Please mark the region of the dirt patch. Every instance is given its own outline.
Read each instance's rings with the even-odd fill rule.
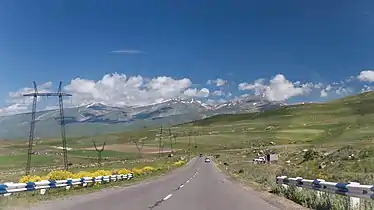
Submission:
[[[286,133],[298,133],[313,134],[317,134],[325,132],[323,130],[311,129],[291,129],[293,130],[289,129],[288,130],[284,129],[286,130],[280,130],[277,132]]]
[[[125,152],[134,153],[138,152],[136,145],[120,144],[113,144],[111,145],[107,145],[105,146],[105,150],[109,150],[121,152]],[[157,147],[144,146],[141,151],[143,153],[153,154],[159,152],[159,148]],[[90,148],[82,148],[85,150],[95,150],[94,146]],[[171,151],[169,149],[165,149],[164,148],[163,153],[167,153]]]

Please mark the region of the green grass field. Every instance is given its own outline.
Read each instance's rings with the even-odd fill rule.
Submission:
[[[274,188],[274,178],[276,174],[299,176],[310,179],[321,178],[331,181],[358,181],[364,184],[374,184],[374,178],[374,122],[374,93],[370,92],[348,97],[326,103],[302,104],[284,107],[259,113],[254,113],[230,115],[221,115],[172,127],[171,130],[176,139],[169,139],[168,130],[164,130],[164,135],[162,141],[164,151],[172,149],[182,154],[187,151],[192,154],[205,153],[212,155],[220,155],[216,162],[229,163],[223,169],[247,182],[256,183],[262,188],[269,189]],[[100,145],[106,140],[106,148],[103,155],[108,163],[119,160],[134,161],[141,159],[154,159],[158,157],[157,153],[159,144],[158,129],[142,130],[91,137],[84,137],[68,139],[68,147],[73,148],[69,153],[69,160],[73,163],[91,164],[96,162],[96,153],[93,149],[93,139]],[[25,167],[27,148],[27,141],[7,142],[0,144],[1,172]],[[40,151],[41,155],[33,155],[33,167],[38,168],[49,166],[60,166],[62,161],[61,151],[54,147],[62,145],[60,139],[43,139],[34,147],[34,151]],[[267,150],[273,151],[279,154],[280,159],[277,164],[263,165],[254,165],[248,162],[259,153]],[[135,146],[131,141],[131,137],[137,139],[144,138],[144,147],[139,154]],[[1,180],[5,180],[9,175],[1,175]],[[324,166],[320,168],[322,162]]]

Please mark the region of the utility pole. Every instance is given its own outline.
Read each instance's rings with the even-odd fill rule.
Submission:
[[[189,149],[191,146],[191,132],[189,129],[188,134],[189,144],[188,142]]]
[[[172,154],[173,152],[173,139],[170,127],[169,129],[169,133],[170,145],[170,150]]]
[[[197,138],[198,133],[196,131],[194,138],[194,147],[197,148],[196,138]]]
[[[98,149],[96,144],[94,139],[93,142],[96,152],[98,152],[98,165],[101,166],[102,158],[102,153],[104,150],[106,143],[106,141],[104,141],[104,142],[101,149],[100,150]]]
[[[143,148],[145,143],[145,139],[146,141],[147,137],[140,138],[140,139],[133,137],[131,137],[132,141],[133,142],[134,142],[138,151],[140,157],[142,156],[141,151]]]
[[[162,124],[160,128],[159,141],[159,156],[161,157],[163,151],[161,150],[163,150],[162,141],[163,129]]]

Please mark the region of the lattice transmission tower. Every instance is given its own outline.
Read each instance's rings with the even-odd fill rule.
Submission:
[[[60,122],[63,149],[64,167],[65,170],[68,170],[67,147],[66,137],[65,124],[64,118],[63,97],[66,96],[72,96],[71,94],[63,93],[62,92],[62,82],[59,83],[59,87],[57,92],[47,92],[39,93],[35,81],[33,83],[34,88],[34,92],[33,93],[23,94],[23,96],[28,97],[33,97],[33,100],[31,118],[30,127],[29,138],[28,153],[26,169],[26,175],[29,175],[31,166],[31,159],[33,152],[34,137],[35,125],[36,108],[37,102],[37,98],[40,97],[58,97],[59,99]]]

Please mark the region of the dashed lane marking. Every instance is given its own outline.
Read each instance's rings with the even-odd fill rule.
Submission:
[[[184,187],[185,184],[190,182],[194,177],[196,177],[197,174],[199,170],[199,167],[192,176],[182,184],[177,187],[177,188],[172,191],[175,192]],[[171,193],[162,199],[156,202],[154,205],[150,206],[149,205],[149,209],[153,209],[161,204],[162,202],[167,200],[171,198],[172,197],[172,193]]]

